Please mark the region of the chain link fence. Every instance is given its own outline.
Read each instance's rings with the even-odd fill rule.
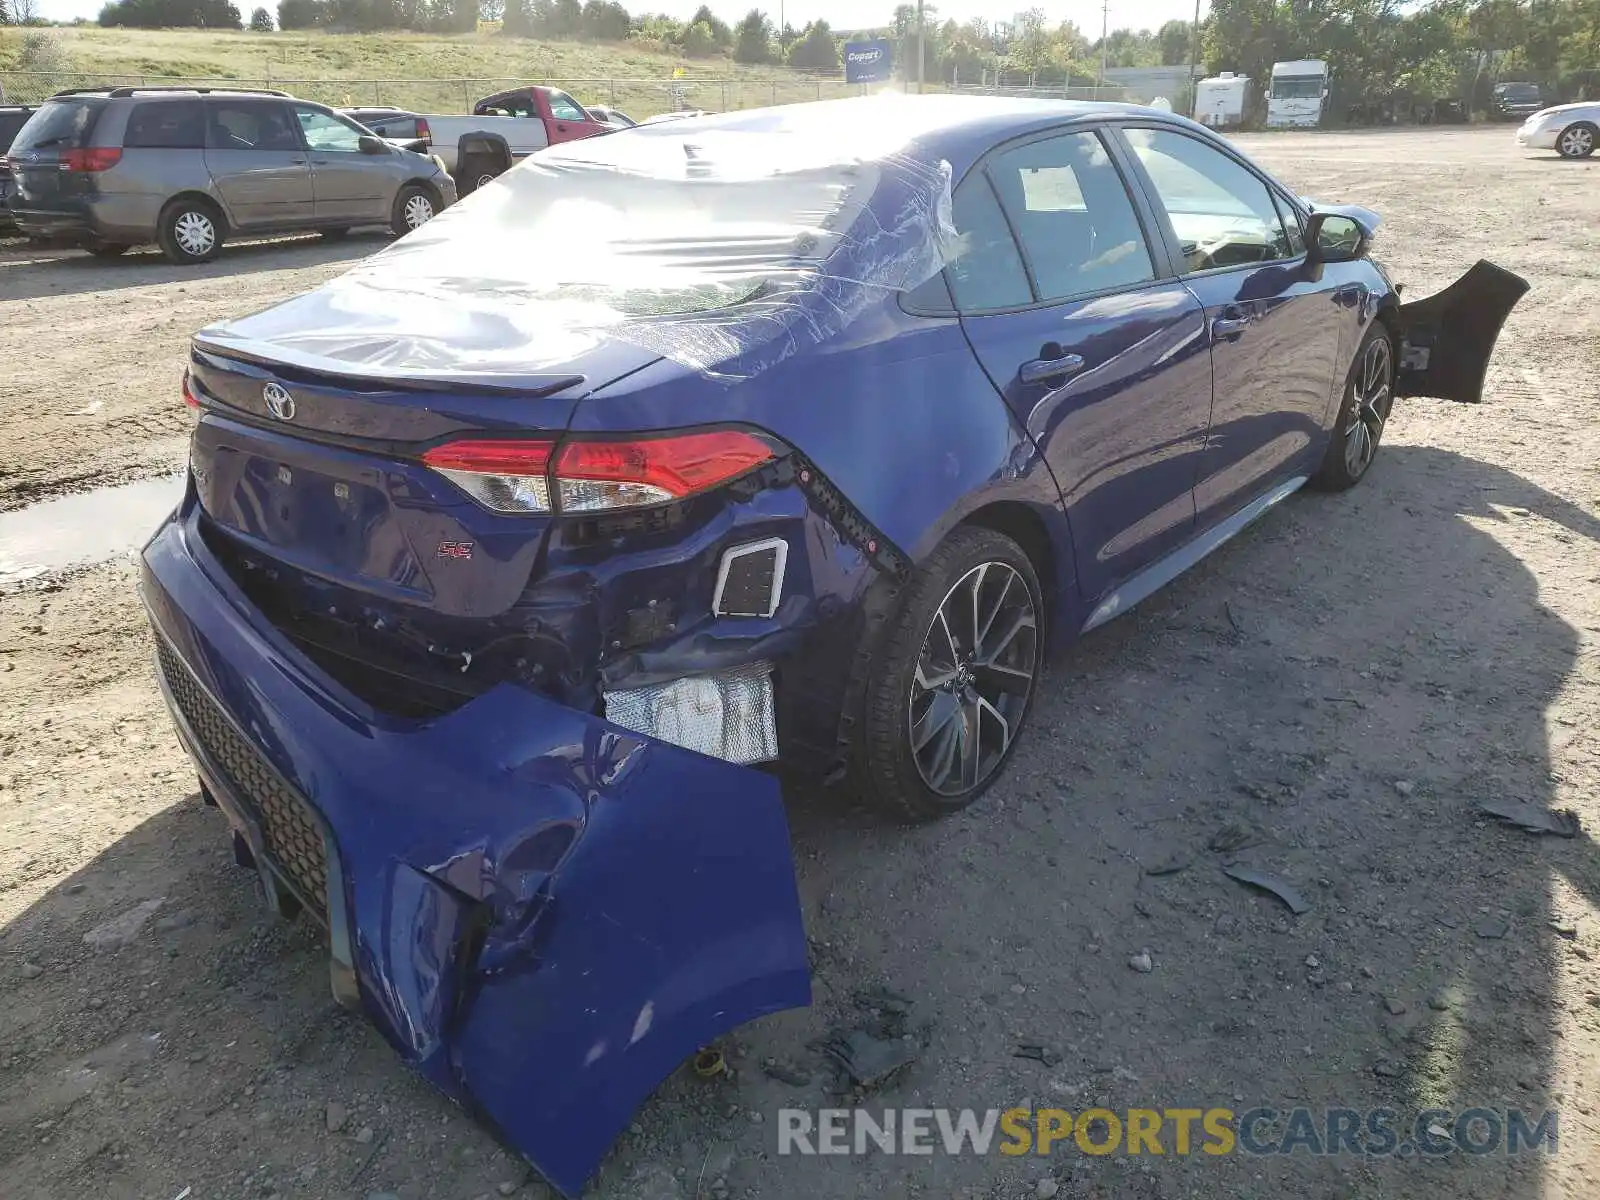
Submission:
[[[1146,102],[1132,96],[1128,89],[1119,85],[1107,84],[1095,86],[1037,87],[1027,86],[965,85],[951,90],[964,95],[983,95],[1027,98],[1139,103]]]
[[[168,77],[158,75],[0,72],[0,103],[35,104],[64,89],[131,86],[171,86],[259,88],[289,92],[297,97],[338,107],[390,106],[422,113],[467,113],[479,98],[527,85],[528,79],[515,77],[406,80],[362,79],[290,79],[271,77]],[[582,103],[615,106],[637,119],[668,111],[700,109],[722,111],[839,98],[860,93],[863,89],[836,79],[798,77],[751,79],[684,78],[680,79],[542,78],[538,82],[566,90]]]

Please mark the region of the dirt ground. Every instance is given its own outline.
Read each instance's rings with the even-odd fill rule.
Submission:
[[[1596,1197],[1600,1185],[1600,745],[1600,165],[1518,154],[1505,130],[1258,136],[1249,148],[1309,196],[1368,204],[1388,218],[1377,249],[1415,297],[1445,285],[1481,255],[1525,274],[1534,285],[1500,342],[1483,408],[1404,401],[1371,476],[1347,496],[1300,496],[1131,615],[1100,630],[1054,667],[1032,732],[1006,778],[970,812],[928,829],[891,828],[827,795],[791,795],[791,820],[816,976],[815,1007],[748,1026],[725,1045],[735,1073],[709,1082],[682,1071],[659,1090],[605,1164],[591,1194],[621,1200],[889,1197],[1338,1198]],[[31,582],[0,597],[0,1193],[7,1197],[232,1198],[544,1196],[544,1189],[472,1121],[411,1078],[372,1029],[333,1007],[318,939],[263,913],[252,876],[232,866],[222,818],[201,804],[158,697],[128,561]],[[0,250],[0,508],[114,479],[162,473],[181,460],[185,422],[176,389],[190,330],[316,283],[374,244],[296,242],[232,249],[201,271],[177,271],[140,254],[118,262]],[[885,988],[908,998],[917,1062],[864,1102],[871,1107],[1221,1107],[1560,1110],[1557,1154],[1388,1158],[1139,1155],[778,1157],[778,1109],[836,1104],[814,1039],[866,1019],[861,994]],[[1533,837],[1478,818],[1477,802],[1511,798],[1580,815],[1578,838]],[[1229,856],[1294,880],[1311,908],[1302,917],[1221,874]],[[1023,1042],[1050,1046],[1049,1064],[1015,1055]]]

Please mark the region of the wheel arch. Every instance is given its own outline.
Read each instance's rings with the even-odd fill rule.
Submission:
[[[441,204],[443,197],[437,186],[429,179],[419,176],[412,176],[404,180],[396,190],[396,196],[407,187],[419,187],[426,191],[433,199],[436,205]]]
[[[1031,505],[1013,500],[992,501],[967,515],[955,528],[969,526],[987,529],[1007,537],[1016,542],[1028,557],[1039,580],[1046,613],[1050,613],[1059,599],[1062,583],[1058,560],[1058,548],[1044,517]]]
[[[233,224],[225,205],[215,196],[203,190],[190,188],[176,193],[163,201],[157,221],[164,219],[166,214],[174,205],[185,201],[202,203],[216,214],[222,226],[220,233],[226,234],[232,231]]]

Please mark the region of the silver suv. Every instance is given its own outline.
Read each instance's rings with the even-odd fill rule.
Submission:
[[[173,263],[198,263],[214,257],[227,237],[312,229],[336,237],[359,225],[387,225],[399,236],[418,226],[456,199],[454,183],[437,160],[393,145],[331,109],[277,92],[173,87],[79,89],[56,94],[17,133],[6,160],[15,179],[11,216],[26,236],[83,245],[96,255],[115,256],[134,244],[156,242]]]

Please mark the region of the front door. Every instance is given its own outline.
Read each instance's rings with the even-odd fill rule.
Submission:
[[[214,185],[225,206],[230,224],[240,229],[310,223],[314,209],[311,172],[307,154],[288,104],[278,101],[246,99],[209,102],[206,163]]]
[[[551,88],[547,94],[551,115],[548,135],[551,144],[581,139],[607,131],[608,126],[594,120],[578,102],[568,94]]]
[[[308,148],[315,202],[315,217],[319,224],[340,220],[355,222],[387,222],[389,215],[387,209],[394,182],[387,168],[393,161],[393,154],[369,155],[360,150],[360,141],[364,131],[352,122],[308,105],[295,105],[295,114]]]
[[[1191,536],[1194,523],[1192,489],[1212,407],[1211,372],[1201,305],[1179,281],[1163,277],[1141,217],[1100,132],[1077,131],[1040,138],[996,152],[967,176],[954,196],[954,218],[968,249],[950,268],[951,287],[969,340],[995,385],[1041,447],[1063,495],[1075,548],[1083,599],[1093,602]]]
[[[1207,442],[1195,483],[1196,520],[1203,529],[1234,513],[1270,485],[1313,471],[1342,379],[1339,350],[1358,320],[1366,291],[1355,282],[1359,271],[1348,265],[1330,265],[1319,272],[1307,268],[1303,235],[1297,218],[1258,174],[1207,140],[1169,129],[1131,127],[1123,131],[1181,256],[1185,283],[1203,305],[1211,345],[1215,400]]]

